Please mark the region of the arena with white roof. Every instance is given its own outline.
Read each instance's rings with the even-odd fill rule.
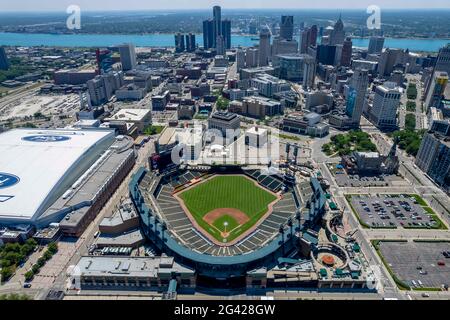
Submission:
[[[73,184],[83,175],[115,141],[115,135],[113,131],[105,130],[65,130],[16,129],[0,134],[0,224],[24,223],[31,224],[37,224],[41,215]]]

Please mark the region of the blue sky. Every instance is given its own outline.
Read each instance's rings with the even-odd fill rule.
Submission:
[[[49,10],[54,11],[65,11],[68,6],[73,4],[80,6],[82,10],[92,11],[103,10],[146,10],[177,9],[205,9],[217,4],[227,8],[295,8],[331,9],[335,8],[344,9],[366,8],[370,5],[377,5],[385,9],[399,8],[399,9],[422,8],[450,8],[450,0],[321,0],[317,1],[303,0],[220,0],[213,1],[209,0],[99,0],[0,0],[0,11],[45,11]]]

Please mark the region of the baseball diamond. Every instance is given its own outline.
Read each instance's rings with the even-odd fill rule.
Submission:
[[[185,208],[195,221],[207,234],[204,234],[208,237],[212,235],[212,239],[224,244],[228,244],[237,240],[248,231],[252,229],[266,214],[270,213],[273,204],[277,202],[279,198],[276,194],[264,189],[251,179],[242,175],[216,175],[202,182],[184,190],[175,196]]]

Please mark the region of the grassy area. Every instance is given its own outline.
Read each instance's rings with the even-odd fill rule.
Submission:
[[[227,110],[229,106],[230,102],[229,100],[225,98],[221,95],[219,95],[216,104],[216,106],[218,110]]]
[[[154,135],[159,134],[163,131],[165,127],[163,126],[155,126],[151,125],[153,126],[148,126],[148,127],[144,129],[144,134],[147,135]]]
[[[416,84],[412,83],[411,82],[408,86],[407,91],[407,97],[409,100],[413,100],[417,99],[418,92],[417,89]]]
[[[31,270],[27,271],[25,274],[25,280],[28,281],[32,280],[34,276],[40,272],[40,270],[46,263],[48,261],[53,257],[53,255],[57,253],[58,249],[58,247],[56,243],[53,242],[49,244],[47,249],[44,253],[37,261],[32,267]]]
[[[416,118],[415,114],[407,114],[405,117],[405,129],[411,131],[415,131],[416,127]]]
[[[211,226],[202,219],[208,213],[216,209],[223,208],[231,208],[240,210],[247,215],[250,220],[243,225],[239,226],[233,230],[226,228],[231,231],[227,241],[231,241],[235,239],[254,225],[267,211],[268,205],[276,199],[274,195],[254,185],[253,182],[242,176],[218,176],[194,188],[184,192],[180,196],[198,224],[219,241],[224,241],[215,223]],[[232,224],[234,223],[224,215],[218,223],[221,224],[226,221]]]
[[[222,232],[225,232],[236,229],[238,226],[239,228],[239,223],[232,217],[228,215],[225,215],[221,217],[214,221],[213,225]]]
[[[277,136],[281,139],[291,140],[296,141],[301,141],[301,138],[296,136],[288,135],[284,134],[280,134]]]
[[[25,294],[22,294],[12,293],[10,294],[4,294],[0,295],[0,301],[18,301],[27,300],[31,300],[33,299],[29,296]]]
[[[407,111],[411,112],[415,112],[416,110],[417,105],[416,104],[414,101],[407,101],[406,108]]]
[[[340,134],[332,137],[330,143],[323,145],[322,151],[329,156],[333,154],[337,153],[341,156],[350,154],[352,151],[369,152],[376,152],[377,148],[375,144],[371,141],[368,133],[357,130],[353,130],[345,134]]]
[[[409,155],[416,156],[420,148],[422,138],[425,132],[425,130],[416,131],[412,130],[404,130],[400,131],[397,131],[390,135],[390,136],[399,141],[398,146],[401,149],[406,151]]]

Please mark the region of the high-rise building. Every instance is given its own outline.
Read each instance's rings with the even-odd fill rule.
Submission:
[[[442,187],[447,191],[449,190],[450,186],[450,143],[447,136],[444,136],[439,133],[430,131],[424,135],[416,158],[416,165],[426,173],[434,182]]]
[[[269,29],[265,27],[261,30],[260,34],[259,51],[259,66],[265,66],[269,65],[270,58],[271,52],[271,34]]]
[[[216,40],[216,51],[217,55],[219,55],[224,56],[226,52],[225,41],[224,37],[221,35],[219,35]]]
[[[379,74],[382,76],[390,76],[391,74],[394,70],[395,65],[397,65],[402,59],[402,57],[404,53],[404,51],[400,49],[386,49],[386,50],[382,52],[380,59],[378,70]]]
[[[294,54],[298,52],[298,42],[295,40],[286,40],[279,37],[278,37],[273,40],[272,49],[272,56],[278,55],[281,54]]]
[[[8,70],[9,68],[9,62],[8,58],[6,54],[6,51],[4,47],[0,47],[0,70]]]
[[[238,73],[241,69],[245,68],[246,62],[246,56],[245,52],[242,48],[238,48],[236,52],[236,59]]]
[[[443,99],[447,84],[448,84],[449,78],[448,74],[445,72],[438,71],[434,73],[433,78],[430,85],[430,88],[425,99],[425,106],[428,108],[434,107],[437,108],[439,107],[442,99]]]
[[[259,49],[255,48],[248,48],[246,51],[246,67],[249,68],[253,68],[258,66],[259,56]]]
[[[395,129],[397,126],[397,111],[400,104],[401,92],[394,82],[385,82],[382,86],[377,86],[375,90],[375,94],[373,104],[370,108],[369,113],[369,118],[374,124],[376,126],[381,129]]]
[[[334,45],[343,44],[345,37],[344,25],[341,19],[341,17],[339,17],[339,18],[330,34],[329,43],[330,45]]]
[[[294,27],[294,17],[292,16],[282,16],[281,18],[280,33],[280,37],[283,39],[287,40],[291,40],[293,39]]]
[[[135,69],[137,62],[135,50],[135,46],[132,44],[123,44],[118,46],[120,54],[120,59],[122,66],[123,71],[127,71]]]
[[[347,37],[342,46],[342,48],[340,60],[340,65],[342,66],[349,67],[351,64],[352,52],[353,44],[352,46],[352,41],[350,37]]]
[[[439,71],[443,71],[448,73],[446,74],[450,74],[450,43],[444,47],[440,49],[436,62],[436,64],[434,70],[435,72]]]
[[[300,35],[300,53],[307,53],[309,44],[310,44],[310,29],[306,28],[308,29],[305,29],[301,30]]]
[[[273,62],[273,66],[278,72],[277,76],[282,79],[290,81],[302,83],[305,88],[312,88],[314,84],[315,75],[316,71],[315,59],[307,54],[289,54],[287,55],[280,55],[274,56]]]
[[[368,54],[380,54],[382,51],[384,47],[385,38],[381,36],[374,36],[370,38],[368,49]]]
[[[87,81],[87,86],[92,105],[96,106],[106,102],[110,100],[116,91],[124,85],[124,76],[122,71],[116,72],[111,71],[106,74],[98,76],[91,80]]]
[[[221,7],[219,6],[214,6],[213,9],[213,30],[214,38],[213,43],[215,48],[217,45],[217,39],[221,34],[222,36],[222,26],[221,11]]]
[[[213,20],[207,20],[203,21],[203,45],[204,49],[209,49],[214,48],[214,25]]]
[[[185,37],[183,34],[179,33],[175,34],[175,44],[176,52],[181,53],[179,52],[184,52],[186,48],[185,41]]]
[[[185,36],[186,40],[186,51],[190,52],[194,52],[196,49],[196,38],[195,34],[190,33]]]
[[[317,45],[318,29],[317,25],[312,25],[310,29],[310,33],[309,37],[310,41],[309,45],[315,46]]]
[[[114,63],[114,61],[112,57],[112,51],[107,49],[97,49],[96,52],[97,67],[98,67],[97,73],[99,74],[103,74],[108,72],[112,70]]]
[[[334,65],[335,61],[336,53],[336,46],[326,45],[322,45],[322,44],[317,46],[317,56],[316,58],[318,63],[320,63],[324,65]]]
[[[347,115],[351,118],[351,124],[355,127],[359,127],[360,122],[366,96],[369,83],[368,70],[364,69],[356,69],[350,81],[349,88],[349,94],[347,98],[347,106],[346,111]]]
[[[223,20],[222,23],[221,35],[223,36],[224,44],[226,49],[230,49],[231,47],[231,21],[229,20]]]

